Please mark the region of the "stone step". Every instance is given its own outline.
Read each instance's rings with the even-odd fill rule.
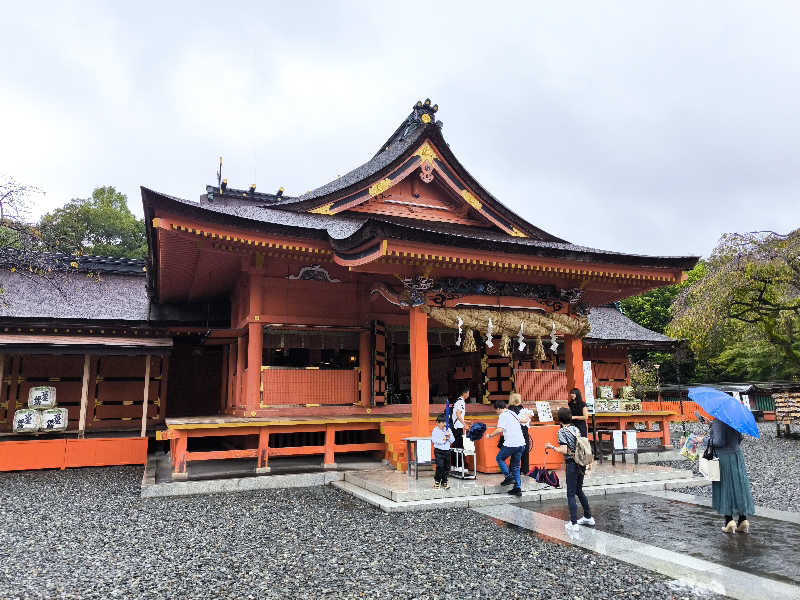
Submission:
[[[345,481],[395,502],[407,502],[451,498],[470,497],[505,493],[509,488],[500,486],[500,475],[479,475],[477,480],[460,481],[452,477],[450,489],[434,489],[430,475],[416,480],[402,474],[370,471],[356,472],[350,471],[345,474]],[[651,470],[643,468],[641,472],[614,472],[608,473],[598,472],[587,477],[584,483],[584,491],[588,494],[592,494],[594,489],[604,490],[608,485],[620,485],[644,483],[658,483],[657,489],[665,489],[661,482],[680,480],[684,488],[696,484],[691,472],[671,469]],[[529,477],[522,477],[522,492],[533,492],[550,490],[549,485],[538,483]],[[563,479],[563,473],[559,476]]]
[[[550,488],[539,490],[523,491],[522,497],[511,496],[505,493],[498,493],[453,497],[439,497],[420,500],[395,501],[382,495],[361,487],[346,479],[332,482],[333,486],[388,513],[443,509],[448,508],[463,508],[531,502],[563,498],[566,502],[566,490],[562,488]],[[710,485],[710,482],[696,478],[674,478],[669,480],[615,484],[585,488],[586,496],[593,496],[622,493],[634,493],[667,490],[684,487]]]

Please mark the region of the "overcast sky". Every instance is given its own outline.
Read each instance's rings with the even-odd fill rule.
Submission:
[[[161,2],[4,2],[0,14],[0,173],[46,190],[37,209],[47,211],[100,185],[112,185],[127,194],[132,210],[141,216],[140,185],[195,200],[215,178],[218,156],[224,156],[224,174],[230,185],[299,194],[329,181],[369,159],[406,116],[415,101],[429,96],[438,105],[446,139],[467,169],[502,202],[539,227],[575,243],[627,252],[708,255],[722,232],[772,229],[783,231],[800,226],[800,2],[750,2],[519,3],[493,2]]]

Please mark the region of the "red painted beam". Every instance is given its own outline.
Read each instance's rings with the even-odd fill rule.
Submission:
[[[200,452],[186,452],[186,461],[220,460],[229,459],[252,458],[257,458],[258,449],[245,449],[243,450],[206,451]]]

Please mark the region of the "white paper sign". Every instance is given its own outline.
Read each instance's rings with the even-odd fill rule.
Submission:
[[[417,440],[416,443],[417,463],[431,462],[431,458],[432,450],[431,452],[432,445],[432,441],[428,439],[426,440]]]
[[[594,413],[594,385],[593,381],[591,361],[583,361],[584,389],[584,399],[586,403],[589,415]]]
[[[744,406],[751,410],[752,410],[748,394],[741,394],[741,401]]]
[[[628,430],[630,431],[626,431],[626,439],[627,449],[632,450],[637,450],[638,448],[637,435],[637,431]]]
[[[536,401],[536,407],[538,418],[540,422],[552,422],[553,420],[552,411],[549,402],[543,401]]]
[[[613,444],[615,450],[620,450],[624,449],[623,442],[623,430],[613,430]]]

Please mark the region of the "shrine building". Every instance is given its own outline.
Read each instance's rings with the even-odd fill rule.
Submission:
[[[299,196],[234,188],[222,178],[195,201],[141,188],[150,254],[146,262],[83,256],[57,292],[44,282],[8,273],[1,275],[7,304],[0,312],[0,426],[2,430],[0,469],[140,462],[149,438],[169,441],[174,478],[185,478],[193,461],[241,458],[255,460],[257,472],[269,472],[271,460],[319,454],[322,466],[334,466],[339,455],[371,453],[405,469],[404,436],[430,434],[433,418],[465,387],[470,389],[469,418],[492,422],[491,402],[519,390],[527,404],[542,399],[556,408],[566,403],[570,388],[586,389],[584,360],[591,363],[589,387],[610,386],[617,395],[629,382],[627,354],[634,347],[668,347],[674,341],[634,324],[612,304],[620,299],[683,281],[697,256],[654,257],[587,248],[552,235],[507,209],[464,168],[444,139],[436,105],[420,101],[370,159],[342,177]],[[12,434],[15,411],[26,406],[28,389],[43,384],[57,389],[58,405],[68,408],[69,423],[62,436]],[[74,455],[74,461],[41,463],[29,456],[31,443],[51,444],[53,454]]]

